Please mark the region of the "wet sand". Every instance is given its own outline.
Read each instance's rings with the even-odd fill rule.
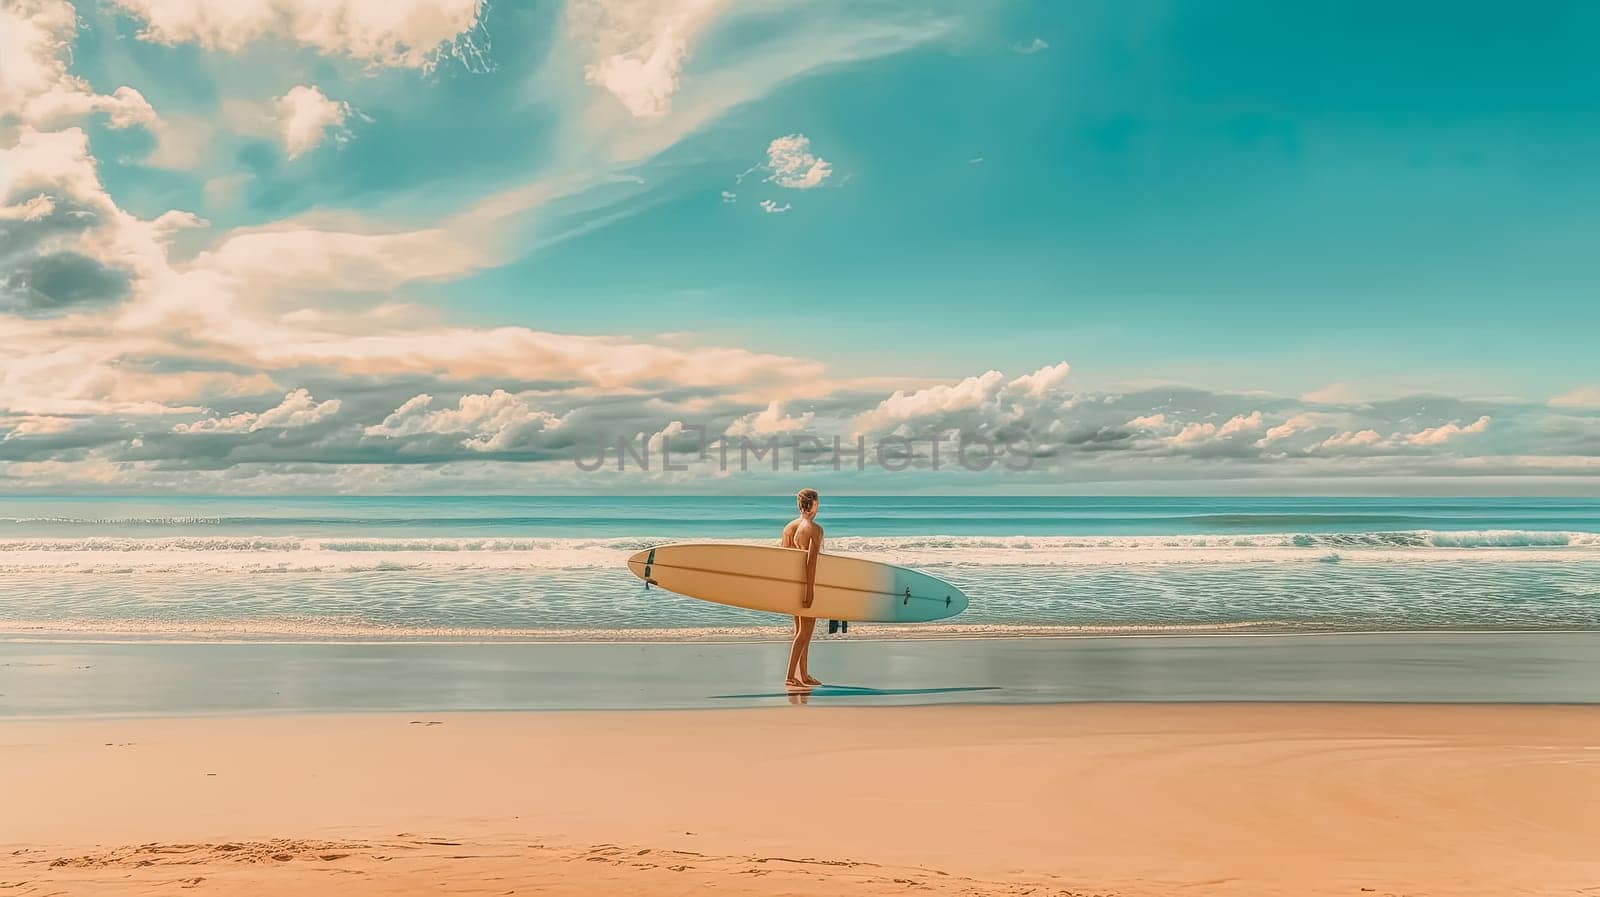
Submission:
[[[787,646],[773,643],[528,644],[23,642],[0,639],[0,716],[238,714],[242,713],[446,710],[568,710],[762,707],[785,704],[782,678]],[[1362,633],[1322,635],[921,640],[820,639],[813,648],[813,669],[836,687],[814,692],[813,703],[854,706],[967,703],[1254,701],[1600,703],[1600,632],[1566,633]]]
[[[0,894],[686,894],[715,893],[784,894],[1417,895],[1593,894],[1600,885],[1600,707],[1293,704],[1089,704],[1034,706],[836,707],[810,706],[691,711],[272,715],[191,718],[9,720],[0,725]]]

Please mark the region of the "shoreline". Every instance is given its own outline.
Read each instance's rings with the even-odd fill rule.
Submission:
[[[836,706],[1073,704],[1117,702],[1237,702],[1523,704],[1600,704],[1600,632],[1587,632],[1153,636],[1136,638],[989,638],[905,640],[821,639],[813,648],[814,671],[828,684],[798,698],[782,686],[785,645],[772,642],[519,642],[462,644],[76,641],[0,642],[0,719],[307,712],[697,709],[783,705],[795,699]]]
[[[0,788],[21,811],[0,818],[0,880],[66,895],[194,892],[241,897],[272,894],[635,893],[651,897],[719,889],[754,894],[1058,894],[1163,897],[1187,888],[1226,897],[1340,897],[1370,891],[1448,895],[1577,894],[1600,878],[1600,819],[1591,812],[1600,757],[1600,710],[1587,707],[1394,706],[1223,703],[941,707],[528,713],[408,713],[13,722],[0,731]]]
[[[59,621],[0,621],[0,644],[197,645],[382,645],[453,646],[530,644],[571,645],[769,644],[789,641],[791,630],[783,626],[625,629],[477,629],[359,626],[326,628],[349,635],[325,634],[243,625],[213,627],[133,622],[115,627]],[[844,636],[818,635],[818,642],[885,643],[931,641],[1152,639],[1169,638],[1246,638],[1503,635],[1569,635],[1600,633],[1597,629],[1578,627],[1524,628],[1403,628],[1359,629],[1330,625],[1288,624],[1267,621],[1209,624],[1071,626],[988,624],[967,625],[854,623],[866,630]]]

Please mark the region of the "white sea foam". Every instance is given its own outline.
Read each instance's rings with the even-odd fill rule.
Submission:
[[[711,626],[631,628],[540,628],[384,625],[362,621],[283,617],[267,621],[172,620],[128,619],[88,621],[70,619],[50,620],[0,621],[0,643],[68,640],[78,643],[87,641],[194,642],[367,642],[468,643],[509,641],[562,642],[677,642],[788,641],[794,633],[789,626]],[[1272,621],[1249,621],[1206,624],[1042,625],[928,623],[911,625],[874,623],[861,625],[849,636],[852,640],[901,639],[1113,637],[1128,636],[1182,636],[1236,634],[1283,634],[1331,631],[1330,627]]]
[[[892,536],[843,537],[830,540],[829,550],[903,565],[973,567],[1000,566],[1071,567],[1163,564],[1346,563],[1444,560],[1503,561],[1600,561],[1600,533],[1499,530],[1460,532],[1416,530],[1372,533],[1122,536]],[[619,570],[628,555],[651,545],[675,540],[664,538],[375,538],[264,536],[91,536],[75,538],[0,538],[0,573],[57,572],[108,573],[170,572],[236,574],[476,569]],[[748,544],[771,544],[770,540],[728,540]]]

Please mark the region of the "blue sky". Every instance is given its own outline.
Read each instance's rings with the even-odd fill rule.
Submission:
[[[573,445],[624,431],[671,442],[674,422],[752,434],[1026,435],[1040,457],[1072,462],[1023,485],[1052,490],[1175,482],[1190,490],[1349,482],[1365,489],[1595,491],[1600,309],[1591,244],[1600,189],[1600,66],[1592,54],[1600,13],[1587,3],[1459,4],[717,2],[713,0],[572,0],[569,4],[398,0],[389,17],[344,0],[240,0],[229,17],[170,0],[12,0],[6,9],[23,64],[2,84],[0,264],[0,488],[306,491],[588,489],[566,457]],[[744,485],[694,472],[593,488],[736,489]]]

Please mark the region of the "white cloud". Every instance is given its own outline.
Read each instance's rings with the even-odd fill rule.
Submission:
[[[330,132],[336,142],[343,143],[350,137],[345,123],[351,111],[349,102],[331,100],[316,85],[298,85],[273,101],[273,108],[288,158],[294,159],[317,147]]]
[[[1006,378],[999,370],[990,370],[981,375],[966,378],[954,384],[940,384],[909,393],[897,390],[871,410],[858,416],[854,425],[858,433],[886,432],[902,424],[926,418],[936,418],[958,412],[970,411],[995,402]]]
[[[1429,446],[1441,444],[1457,436],[1484,432],[1489,426],[1491,419],[1488,415],[1483,415],[1471,424],[1463,426],[1453,421],[1440,426],[1425,429],[1405,437],[1404,441],[1409,445],[1420,446]]]
[[[1268,429],[1264,435],[1257,443],[1261,448],[1321,426],[1325,426],[1324,416],[1307,412],[1293,415],[1283,422]]]
[[[717,120],[733,108],[759,100],[782,86],[817,71],[903,52],[941,37],[957,28],[962,18],[922,7],[894,9],[864,4],[809,4],[799,16],[791,3],[723,3],[704,22],[721,24],[724,16],[753,24],[742,40],[722,43],[714,63],[695,67],[694,77],[684,79],[673,96],[670,114],[639,117],[630,115],[607,94],[603,103],[585,110],[583,124],[615,160],[634,161],[652,157]],[[631,5],[624,0],[596,0],[595,5]],[[573,41],[588,46],[579,31]]]
[[[164,44],[194,43],[208,49],[233,52],[256,40],[282,37],[329,55],[342,55],[373,66],[428,68],[442,53],[473,54],[469,32],[478,25],[484,0],[229,0],[215,3],[204,0],[113,0],[118,6],[145,23],[140,38]]]
[[[212,417],[189,423],[179,423],[172,428],[174,433],[246,433],[269,429],[291,429],[309,426],[324,421],[339,411],[342,403],[338,398],[317,403],[307,389],[301,388],[288,393],[279,405],[260,413],[242,412],[224,417]]]
[[[1031,55],[1040,52],[1049,48],[1050,44],[1041,38],[1036,36],[1031,41],[1014,44],[1012,48],[1014,52],[1024,55]]]
[[[0,415],[0,429],[5,431],[0,441],[43,435],[50,435],[68,432],[79,422],[78,418],[36,415]]]
[[[801,134],[792,134],[772,140],[767,151],[767,167],[770,172],[767,180],[781,187],[793,189],[810,189],[820,186],[832,173],[831,163],[811,153],[810,139]]]
[[[42,131],[22,125],[9,146],[0,146],[0,217],[14,222],[12,236],[21,249],[7,259],[9,265],[23,268],[24,252],[34,257],[67,253],[88,259],[120,278],[140,278],[166,271],[166,243],[176,230],[204,225],[204,220],[184,211],[169,211],[151,220],[141,220],[118,207],[102,185],[84,130],[75,127],[57,131]]]
[[[770,198],[759,202],[759,207],[765,212],[771,214],[779,214],[787,212],[792,208],[792,204],[786,203],[780,205]]]
[[[76,36],[77,24],[75,8],[66,0],[8,0],[0,5],[0,123],[10,122],[47,128],[61,126],[95,113],[105,113],[109,127],[120,128],[151,124],[157,119],[153,109],[137,90],[123,85],[108,95],[96,94],[86,80],[70,73],[71,48]]]
[[[737,193],[723,189],[721,192],[721,199],[723,203],[728,204],[735,203],[737,200]]]
[[[502,451],[515,448],[529,437],[560,426],[562,421],[558,416],[532,407],[524,398],[500,389],[490,394],[462,395],[456,408],[431,410],[432,396],[424,394],[413,397],[387,416],[382,423],[367,427],[364,432],[366,437],[397,438],[425,434],[464,435],[460,445],[475,451]]]
[[[786,415],[783,402],[773,401],[764,410],[746,415],[737,419],[725,429],[729,436],[746,436],[750,437],[774,435],[803,431],[814,423],[815,413],[808,411],[796,416]]]
[[[1566,393],[1549,398],[1549,405],[1557,407],[1586,408],[1600,408],[1600,385],[1578,387]]]
[[[0,205],[0,221],[8,220],[12,221],[33,222],[50,216],[55,208],[55,202],[53,198],[44,194],[39,194],[14,205]]]
[[[1242,436],[1259,432],[1264,426],[1263,418],[1260,411],[1254,411],[1248,415],[1236,415],[1221,425],[1208,422],[1194,422],[1186,425],[1170,439],[1170,443],[1177,447],[1193,447],[1199,444],[1215,441],[1227,441]]]
[[[678,90],[681,70],[689,55],[691,41],[713,18],[725,0],[573,0],[568,5],[567,18],[569,35],[588,50],[590,61],[584,66],[584,80],[609,92],[636,118],[664,117],[671,109],[673,96]]]
[[[1358,431],[1345,431],[1329,437],[1312,448],[1318,450],[1335,453],[1344,452],[1365,452],[1379,449],[1388,442],[1374,429],[1365,429]]]
[[[1008,384],[1008,388],[1035,397],[1047,395],[1059,389],[1065,382],[1070,372],[1070,365],[1064,361],[1053,365],[1044,367],[1032,373],[1019,376]]]
[[[1069,403],[1062,388],[1070,371],[1070,365],[1061,361],[1008,380],[1002,372],[993,369],[951,384],[937,384],[909,392],[897,390],[873,408],[855,416],[851,423],[854,432],[864,434],[896,431],[957,428],[991,429],[1009,423],[1036,421],[1045,427],[1058,418]]]
[[[1135,429],[1156,432],[1161,432],[1175,429],[1175,424],[1169,422],[1164,413],[1154,413],[1154,414],[1138,416],[1128,421],[1126,426]]]

